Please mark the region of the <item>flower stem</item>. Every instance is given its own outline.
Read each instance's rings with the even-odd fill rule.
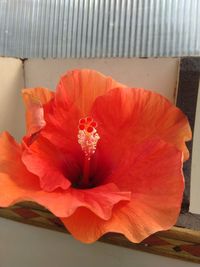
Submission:
[[[89,159],[86,155],[85,157],[84,163],[83,178],[81,184],[84,186],[88,186],[89,182],[89,178],[90,162],[90,157]]]

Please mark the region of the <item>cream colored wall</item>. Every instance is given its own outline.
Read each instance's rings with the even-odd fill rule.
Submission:
[[[179,60],[175,58],[167,58],[153,59],[148,59],[44,59],[32,59],[25,62],[25,81],[26,87],[44,86],[48,88],[54,89],[61,75],[68,70],[73,69],[91,68],[113,77],[114,79],[131,87],[143,87],[161,93],[173,102],[174,102],[174,97],[177,79],[178,66]]]
[[[194,138],[193,142],[193,146],[192,165],[192,169],[191,178],[192,176],[191,183],[190,202],[190,212],[200,214],[200,82],[199,85],[199,91],[197,103],[196,117],[195,122]]]
[[[21,98],[21,90],[24,86],[23,65],[20,59],[7,58],[0,58],[0,116],[0,132],[4,130],[11,132],[18,140],[24,134],[24,113],[23,104]]]
[[[69,235],[18,223],[3,219],[0,219],[0,267],[170,267],[196,267],[200,265],[159,256],[142,252],[114,246],[98,242],[91,245],[85,245],[75,240]]]
[[[86,245],[74,240],[71,236],[26,225],[21,224],[0,218],[0,267],[42,267],[46,266],[51,267],[103,267],[110,267],[114,266],[119,267],[146,267],[150,266],[157,267],[173,266],[178,267],[190,267],[198,265],[190,263],[153,255],[97,242],[92,245]],[[178,63],[178,59],[121,59],[99,60],[69,60],[28,60],[25,64],[25,82],[27,87],[38,86],[46,86],[54,89],[60,75],[68,69],[88,67],[96,69],[112,76],[116,79],[131,86],[150,88],[165,95],[172,101],[174,100]],[[20,95],[20,88],[23,87],[23,70],[21,61],[14,59],[0,59],[0,77],[1,81],[0,100],[0,130],[7,129],[16,137],[22,136],[24,130],[23,117]]]

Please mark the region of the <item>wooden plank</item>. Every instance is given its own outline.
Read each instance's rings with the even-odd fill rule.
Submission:
[[[193,230],[185,228],[183,228],[175,226],[171,229],[167,231],[158,232],[157,235],[157,236],[164,237],[181,241],[194,243],[199,244],[200,244],[200,231]]]

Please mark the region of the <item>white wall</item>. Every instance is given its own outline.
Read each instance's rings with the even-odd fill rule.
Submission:
[[[0,132],[6,130],[12,133],[16,137],[14,138],[20,139],[23,134],[25,129],[24,125],[24,112],[23,105],[21,97],[21,90],[24,86],[23,65],[20,59],[6,58],[0,58]]]
[[[191,183],[190,202],[190,212],[198,214],[200,214],[200,82],[199,85],[199,91],[198,95],[197,106],[195,122],[194,138],[193,143],[193,149],[192,162]]]
[[[69,235],[22,224],[3,219],[0,219],[0,267],[167,267],[171,266],[176,267],[197,267],[197,264],[177,260],[138,251],[110,245],[99,242],[91,245],[85,245],[75,240]]]
[[[25,83],[26,87],[44,86],[48,88],[54,89],[59,81],[60,76],[68,70],[73,69],[91,68],[113,77],[114,79],[131,87],[142,87],[148,89],[150,89],[163,95],[173,102],[175,98],[175,92],[177,80],[178,66],[179,60],[175,58],[158,58],[140,59],[136,58],[132,59],[124,59],[116,58],[114,59],[44,59],[32,59],[25,61]]]

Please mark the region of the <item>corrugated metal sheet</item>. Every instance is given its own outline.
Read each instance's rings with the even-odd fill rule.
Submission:
[[[200,0],[0,0],[0,55],[7,56],[12,56],[24,58],[37,57],[57,57],[61,58],[72,57],[80,58],[85,57],[142,57],[175,56],[200,55]]]

